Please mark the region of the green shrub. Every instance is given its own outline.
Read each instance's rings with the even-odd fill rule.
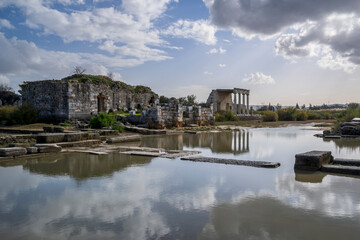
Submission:
[[[225,121],[225,117],[224,114],[221,113],[221,112],[217,112],[213,115],[215,116],[215,121],[220,122],[221,122]]]
[[[312,120],[321,119],[321,115],[317,113],[312,111],[308,111],[307,113],[308,117],[308,120]]]
[[[296,109],[291,107],[286,108],[280,109],[277,111],[278,117],[278,119],[281,121],[294,121],[296,119],[295,112],[296,114]]]
[[[19,124],[29,124],[37,122],[38,118],[38,111],[33,108],[33,107],[26,103],[25,103],[21,105],[23,106],[18,107],[14,106],[6,106],[0,107],[0,122],[6,122],[4,123],[8,125]]]
[[[322,119],[332,119],[334,118],[333,114],[329,111],[321,111],[320,114]],[[355,116],[355,114],[353,115],[354,114],[349,114],[351,115],[347,116],[352,118],[348,120],[351,121],[353,117],[351,116]]]
[[[4,106],[0,107],[0,122],[2,122],[6,124],[11,124],[11,115],[16,111],[17,107],[13,106]]]
[[[111,126],[115,121],[115,115],[110,113],[111,114],[103,113],[105,112],[101,112],[95,116],[93,116],[90,120],[89,124],[91,128],[107,128]]]
[[[276,112],[272,111],[264,111],[262,115],[262,120],[265,122],[274,122],[278,121],[278,114]]]
[[[219,122],[228,121],[236,121],[237,119],[237,118],[231,110],[226,110],[228,111],[219,111],[214,114],[215,118],[215,120]]]
[[[116,122],[110,127],[114,130],[117,130],[122,133],[123,131],[124,133],[124,127],[121,123],[117,122]]]
[[[301,110],[297,109],[294,114],[294,115],[293,119],[297,121],[306,121],[308,118],[307,114],[305,110]]]

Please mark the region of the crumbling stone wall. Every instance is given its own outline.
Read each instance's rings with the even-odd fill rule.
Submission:
[[[105,83],[101,83],[95,84],[90,81],[85,82],[58,80],[44,80],[46,81],[27,82],[21,85],[22,91],[23,101],[28,103],[39,110],[39,118],[42,120],[60,121],[69,120],[83,120],[90,119],[92,115],[102,111],[107,112],[111,110],[114,111],[125,109],[126,110],[138,108],[143,108],[154,105],[158,100],[158,95],[154,93],[134,93],[129,89],[123,87],[121,82],[114,82],[110,85]]]
[[[215,117],[213,115],[213,110],[212,106],[209,108],[203,108],[200,106],[193,106],[187,107],[182,105],[175,102],[171,102],[164,106],[157,106],[144,110],[140,116],[138,115],[120,116],[117,118],[125,123],[130,123],[136,125],[143,125],[146,127],[159,129],[165,127],[169,128],[176,127],[188,126],[194,124],[201,126],[206,125],[213,125],[215,121]],[[184,117],[184,112],[186,113],[186,117]]]

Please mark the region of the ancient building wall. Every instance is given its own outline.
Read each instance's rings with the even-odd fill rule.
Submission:
[[[224,92],[214,91],[213,95],[213,99],[214,109],[215,112],[225,110],[231,110],[232,106],[232,94],[230,93]]]
[[[25,102],[29,104],[39,111],[39,121],[61,121],[69,119],[68,84],[64,82],[52,80],[46,81],[38,81],[25,83],[20,85],[22,93],[23,102]]]

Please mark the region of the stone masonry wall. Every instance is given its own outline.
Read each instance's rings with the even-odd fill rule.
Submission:
[[[23,101],[31,105],[39,111],[39,119],[46,121],[84,120],[90,119],[93,114],[96,114],[100,111],[108,112],[110,110],[130,109],[147,107],[154,104],[158,100],[158,95],[151,93],[135,93],[128,89],[121,88],[120,83],[110,86],[104,83],[95,84],[90,82],[75,82],[59,80],[46,80],[42,81],[27,82],[21,85]]]
[[[54,80],[48,80],[46,81],[39,81],[26,83],[21,85],[22,91],[22,97],[23,101],[29,104],[35,108],[39,110],[39,119],[42,120],[59,120],[59,121],[68,119],[69,108],[68,93],[68,83]]]

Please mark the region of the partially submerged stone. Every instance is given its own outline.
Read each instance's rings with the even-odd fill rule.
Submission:
[[[335,165],[326,164],[324,164],[321,169],[322,172],[336,173],[343,174],[356,175],[360,175],[360,167],[356,166]]]
[[[296,154],[295,157],[295,164],[294,168],[296,169],[303,170],[314,170],[312,171],[320,170],[323,164],[328,164],[332,162],[333,160],[333,156],[331,155],[331,151],[311,151],[306,153]]]
[[[141,139],[140,135],[131,135],[129,136],[124,136],[112,138],[107,139],[107,141],[106,142],[111,144],[112,143],[120,143],[125,142],[140,141]]]
[[[12,147],[10,148],[0,148],[0,157],[19,156],[24,155],[27,153],[26,148],[20,147]]]
[[[35,147],[39,148],[38,149],[38,153],[50,153],[61,152],[62,148],[63,147],[61,147],[56,144],[35,144]]]
[[[38,134],[36,138],[37,143],[51,143],[64,142],[65,136],[65,134],[63,133],[44,133],[42,134]]]
[[[26,150],[27,150],[27,154],[34,154],[38,152],[38,148],[36,147],[27,147]]]

